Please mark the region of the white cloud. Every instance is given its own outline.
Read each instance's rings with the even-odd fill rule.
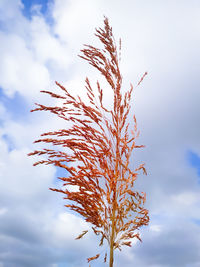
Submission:
[[[70,60],[70,59],[69,55],[67,51],[67,43],[64,43],[59,40],[53,33],[50,28],[46,23],[43,17],[39,16],[34,16],[32,19],[30,26],[32,40],[30,45],[33,50],[34,55],[37,61],[43,63],[41,64],[46,64],[51,62],[52,60],[54,64],[56,64],[57,69],[58,68],[63,68],[69,64]]]
[[[11,2],[10,1],[2,0],[0,3],[1,20],[4,21],[11,19],[13,19],[17,17],[22,17],[21,10],[23,7],[23,5],[20,0],[15,1]]]
[[[19,36],[12,34],[7,35],[4,33],[0,33],[1,45],[1,55],[2,53],[0,68],[1,75],[0,82],[1,86],[6,94],[10,97],[17,91],[29,99],[33,97],[38,92],[38,88],[47,88],[50,82],[50,78],[49,73],[46,67],[35,60],[31,51],[27,48],[24,40]]]
[[[0,208],[0,216],[4,215],[8,210],[5,208]]]
[[[160,233],[162,228],[162,226],[160,225],[151,225],[150,228],[153,232],[158,233]]]
[[[19,1],[17,6],[9,6],[8,10],[2,18],[3,21],[7,28],[8,32],[0,31],[1,46],[0,50],[1,54],[0,71],[1,75],[0,80],[0,84],[5,94],[11,97],[16,91],[25,96],[28,101],[39,97],[39,89],[46,89],[52,87],[52,80],[54,80],[54,73],[62,73],[62,75],[66,75],[66,70],[70,63],[69,53],[67,50],[67,44],[59,39],[54,33],[40,13],[33,15],[30,21],[23,16],[21,12],[22,6]],[[0,7],[5,9],[6,2]],[[14,27],[10,26],[14,23]]]
[[[3,142],[1,148],[2,153],[0,158],[1,166],[0,180],[1,194],[4,195],[6,194],[7,198],[33,198],[39,194],[45,189],[48,189],[48,185],[50,185],[54,176],[55,172],[55,168],[52,167],[48,168],[41,167],[37,168],[32,167],[33,160],[27,157],[28,150],[26,149],[17,150],[15,149],[10,152],[8,152],[7,148]]]
[[[69,248],[69,243],[71,243],[70,247],[71,246],[75,246],[80,245],[76,243],[79,241],[74,241],[77,236],[82,233],[82,231],[90,229],[88,225],[83,219],[76,216],[70,213],[66,212],[64,213],[60,213],[57,218],[53,221],[53,224],[49,224],[47,227],[49,228],[49,232],[53,230],[52,234],[53,236],[52,241],[56,244],[62,248],[63,247],[67,245]]]
[[[55,21],[55,25],[54,28],[55,32],[59,35],[61,39],[66,41],[74,48],[79,50],[81,44],[76,41],[84,38],[86,42],[92,37],[94,28],[96,25],[97,20],[102,20],[102,16],[99,10],[100,6],[101,6],[99,1],[95,1],[89,0],[86,3],[80,0],[74,1],[73,0],[67,1],[58,0],[54,2],[53,11],[53,17]]]

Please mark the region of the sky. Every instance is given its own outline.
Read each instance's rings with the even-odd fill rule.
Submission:
[[[116,39],[122,38],[122,56],[121,69],[124,81],[123,90],[129,89],[130,82],[135,86],[146,70],[148,73],[140,87],[135,88],[132,104],[133,111],[136,116],[141,135],[139,141],[147,147],[135,153],[131,164],[145,162],[148,176],[138,176],[137,189],[146,192],[147,196],[146,208],[149,208],[150,224],[140,230],[143,242],[135,242],[131,248],[124,248],[120,253],[116,251],[114,266],[163,267],[200,267],[200,125],[199,114],[200,84],[199,66],[200,54],[200,2],[196,0],[150,0],[40,0],[0,0],[0,187],[0,267],[88,267],[86,258],[105,251],[106,247],[98,248],[96,239],[91,232],[81,241],[74,240],[77,235],[91,227],[82,218],[64,208],[65,202],[60,194],[50,191],[49,187],[61,186],[56,178],[62,171],[52,166],[31,166],[37,159],[26,154],[40,147],[32,143],[41,133],[51,130],[66,128],[66,124],[49,114],[29,113],[35,102],[47,104],[54,103],[45,95],[41,94],[39,90],[51,90],[56,92],[55,80],[60,82],[75,94],[84,95],[84,80],[86,76],[95,81],[100,76],[77,55],[84,44],[99,45],[94,35],[95,28],[103,25],[103,15],[108,17]],[[91,265],[96,267],[105,266],[101,257]],[[110,95],[105,85],[106,102],[109,106]]]

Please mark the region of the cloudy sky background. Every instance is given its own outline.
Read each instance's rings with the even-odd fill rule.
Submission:
[[[128,88],[130,82],[136,84],[143,73],[148,70],[148,75],[134,94],[133,106],[141,133],[140,143],[146,145],[145,149],[138,151],[135,155],[136,162],[145,161],[149,176],[140,176],[137,185],[139,189],[147,192],[147,204],[150,214],[150,224],[141,231],[143,243],[136,242],[132,248],[124,248],[122,252],[116,253],[115,266],[162,267],[200,267],[200,128],[199,111],[200,89],[199,61],[200,57],[200,4],[198,0],[167,0],[132,0],[53,0],[0,0],[0,180],[0,267],[87,267],[86,258],[105,251],[105,247],[98,249],[95,237],[91,233],[79,242],[73,239],[83,230],[88,229],[88,225],[80,218],[63,208],[64,202],[61,195],[47,189],[52,186],[59,186],[55,178],[62,172],[51,166],[43,166],[33,167],[34,158],[28,158],[26,154],[40,147],[32,144],[41,132],[67,127],[62,121],[48,114],[28,112],[36,102],[48,104],[51,100],[45,95],[40,94],[40,90],[56,90],[54,82],[56,80],[65,85],[75,94],[84,95],[84,80],[86,75],[95,80],[99,75],[77,56],[84,43],[97,44],[93,34],[95,28],[103,25],[103,15],[108,16],[116,38],[122,37],[122,59],[121,68],[124,79],[124,89]],[[102,257],[91,266],[103,266]],[[107,102],[109,103],[109,92],[106,87]]]

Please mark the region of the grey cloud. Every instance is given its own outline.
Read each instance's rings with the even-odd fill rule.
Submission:
[[[184,266],[182,267],[198,266],[199,262],[199,254],[200,242],[198,237],[200,232],[200,227],[193,224],[189,222],[177,221],[173,219],[163,226],[163,231],[159,232],[154,232],[149,229],[142,230],[143,236],[143,243],[138,243],[129,249],[129,253],[133,255],[131,261],[127,259],[127,253],[123,252],[121,257],[117,255],[118,264],[115,266],[119,266],[125,262],[127,267],[130,267],[134,265],[142,267],[162,267],[170,267],[175,266],[179,267]]]
[[[137,258],[142,258],[142,256],[146,258],[146,266],[151,265],[157,264],[159,266],[183,266],[185,267],[191,264],[197,264],[199,261],[199,254],[200,242],[198,237],[200,232],[200,228],[190,223],[186,223],[180,220],[176,221],[172,220],[168,227],[164,227],[164,231],[162,231],[160,235],[155,236],[147,234],[147,239],[144,235],[144,242],[143,246],[136,247]]]

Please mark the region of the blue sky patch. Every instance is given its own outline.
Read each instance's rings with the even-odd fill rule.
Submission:
[[[6,142],[8,149],[9,153],[10,152],[15,148],[13,143],[10,137],[8,136],[10,135],[5,134],[3,135],[2,136],[3,140]]]
[[[53,180],[54,184],[62,183],[60,184],[64,183],[62,181],[57,178],[60,177],[65,177],[70,176],[67,174],[69,174],[65,169],[60,167],[56,167],[56,172],[54,182]]]
[[[16,121],[25,120],[30,114],[30,107],[27,103],[24,97],[17,92],[15,93],[13,97],[9,97],[4,94],[2,89],[0,87],[0,101],[4,106],[6,109],[8,113],[11,118],[12,119]]]
[[[200,219],[193,218],[192,220],[196,225],[200,226]]]
[[[187,154],[187,159],[190,165],[195,168],[199,177],[198,181],[200,184],[200,156],[192,151],[188,151]]]
[[[48,6],[48,2],[50,1],[46,0],[22,0],[22,2],[24,6],[23,14],[28,18],[30,19],[32,15],[33,9],[32,11],[32,7],[37,5],[40,6],[41,6],[40,12],[44,15],[47,13]]]

